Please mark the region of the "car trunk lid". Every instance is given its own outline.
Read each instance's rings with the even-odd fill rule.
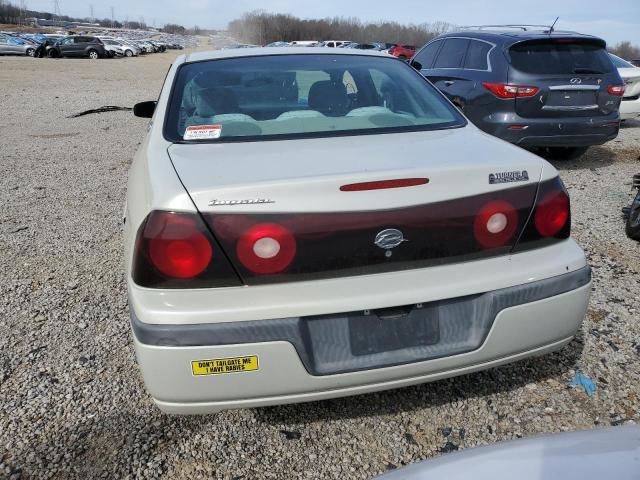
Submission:
[[[530,215],[542,169],[542,160],[517,152],[518,161],[505,155],[505,144],[471,129],[444,131],[286,141],[204,144],[174,144],[169,149],[170,156],[181,180],[218,241],[244,281],[249,284],[296,279],[314,279],[348,274],[357,275],[404,269],[509,253]],[[509,223],[509,229],[498,242],[478,231],[478,217],[487,208],[506,208],[497,220]],[[469,154],[469,143],[481,142],[482,146]]]

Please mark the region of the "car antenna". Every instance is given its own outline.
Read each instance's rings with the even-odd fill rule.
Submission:
[[[550,28],[548,33],[549,33],[550,36],[554,31],[554,28],[559,19],[559,16],[558,16],[553,23]]]

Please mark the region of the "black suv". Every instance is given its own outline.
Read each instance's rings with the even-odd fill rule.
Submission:
[[[445,34],[433,40],[422,48],[410,62],[417,69],[448,97],[478,127],[488,133],[520,146],[537,150],[549,157],[560,159],[575,158],[584,153],[589,146],[602,144],[616,137],[619,129],[619,106],[625,86],[606,52],[605,41],[596,37],[568,32],[509,26],[489,29],[485,27]]]
[[[90,36],[82,36],[78,35],[65,37],[55,44],[53,48],[49,52],[50,57],[87,57],[92,59],[105,58],[109,57],[103,43],[99,38]]]

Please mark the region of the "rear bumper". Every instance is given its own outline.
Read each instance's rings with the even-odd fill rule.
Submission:
[[[620,117],[617,111],[607,116],[589,117],[523,118],[511,112],[507,113],[494,113],[483,118],[479,127],[486,132],[514,144],[525,147],[546,147],[551,146],[574,147],[583,147],[603,144],[617,137]],[[512,127],[518,125],[518,130]]]
[[[315,332],[306,325],[294,336],[301,319],[215,322],[184,325],[141,322],[136,315],[135,298],[131,302],[135,349],[147,389],[162,410],[169,413],[189,414],[210,413],[226,409],[311,401],[376,391],[416,384],[468,373],[555,350],[568,343],[581,324],[587,307],[590,289],[589,269],[583,265],[570,267],[557,264],[564,272],[540,276],[533,264],[526,273],[530,282],[474,296],[473,301],[487,295],[498,298],[510,293],[511,302],[474,303],[473,308],[483,310],[490,320],[484,331],[473,332],[479,341],[462,348],[439,351],[418,347],[356,358],[355,362],[374,361],[354,368],[339,328],[325,331],[334,335],[320,335],[320,342],[313,343]],[[259,370],[195,377],[191,371],[191,361],[258,356]],[[441,332],[462,330],[466,333],[473,329],[457,321],[468,314],[462,307],[451,314],[440,317]],[[564,244],[544,250],[549,257],[561,262],[560,256],[581,255],[581,251],[571,240]],[[537,251],[510,256],[510,262],[518,257],[534,260]],[[433,268],[421,272],[426,286],[431,282]],[[316,351],[319,345],[329,346],[329,357]],[[464,281],[461,277],[458,285],[448,285],[464,292]],[[435,289],[424,287],[423,297],[427,298]],[[291,303],[296,304],[296,296],[305,296],[302,292],[291,297]],[[157,316],[152,312],[142,312],[146,318]],[[459,298],[451,298],[444,303],[455,304]],[[473,265],[467,263],[466,270],[473,273]]]
[[[157,405],[166,413],[183,414],[199,414],[214,413],[221,410],[313,401],[397,388],[465,374],[560,349],[570,341],[580,326],[587,308],[591,283],[580,288],[557,296],[507,309],[498,314],[486,339],[480,348],[468,353],[392,367],[327,376],[312,376],[304,367],[293,345],[287,342],[269,342],[232,345],[193,347],[158,347],[141,344],[134,336],[135,349],[147,388]],[[197,377],[190,372],[191,361],[201,359],[232,358],[256,355],[259,359],[259,371]]]

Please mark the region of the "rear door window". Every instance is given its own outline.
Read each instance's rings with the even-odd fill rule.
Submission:
[[[598,74],[609,73],[613,71],[613,65],[606,51],[601,45],[592,43],[561,39],[561,40],[526,41],[516,44],[509,49],[512,67],[522,72],[537,74]]]
[[[446,40],[436,60],[433,68],[437,69],[440,68],[461,68],[462,66],[469,42],[469,40],[465,39],[452,38]]]
[[[488,59],[488,55],[492,47],[492,45],[488,43],[476,40],[470,40],[469,46],[465,60],[464,67],[466,69],[481,70],[489,70]]]
[[[429,44],[424,48],[414,57],[414,61],[421,64],[422,69],[429,69],[433,64],[436,56],[443,42],[440,40],[433,42]]]

